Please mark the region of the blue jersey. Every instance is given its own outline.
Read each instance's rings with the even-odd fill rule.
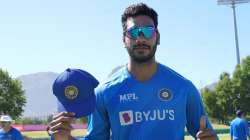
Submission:
[[[16,129],[15,128],[11,128],[8,132],[6,132],[2,129],[0,129],[0,140],[23,140],[21,133]]]
[[[102,84],[96,89],[97,101],[97,106],[95,112],[89,117],[88,132],[84,139],[86,140],[150,140],[154,139],[159,140],[184,140],[185,126],[190,134],[195,137],[196,134],[199,130],[200,117],[206,114],[198,91],[191,82],[169,68],[161,64],[158,64],[157,71],[151,79],[145,82],[141,82],[135,79],[127,69],[125,66],[111,76],[108,81]],[[207,127],[212,129],[211,125],[207,119]]]
[[[233,138],[233,140],[247,140],[247,136],[249,136],[249,132],[248,125],[247,121],[243,119],[236,117],[238,118],[236,118],[231,122],[230,127],[230,133]]]

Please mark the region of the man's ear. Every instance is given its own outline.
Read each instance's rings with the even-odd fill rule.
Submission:
[[[156,39],[157,43],[156,41],[157,45],[160,45],[160,34],[158,30],[156,32],[156,37],[157,41]]]
[[[125,35],[123,35],[122,40],[123,40],[123,44],[124,48],[126,48]]]
[[[122,38],[124,44],[125,42],[125,36],[123,34]]]

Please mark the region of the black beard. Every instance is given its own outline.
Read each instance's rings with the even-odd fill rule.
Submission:
[[[131,48],[126,47],[126,48],[131,59],[135,62],[139,64],[148,62],[152,60],[155,55],[155,53],[157,49],[157,44],[155,44],[150,52],[147,56],[141,57],[137,57],[134,53],[134,48],[137,46],[134,46]]]

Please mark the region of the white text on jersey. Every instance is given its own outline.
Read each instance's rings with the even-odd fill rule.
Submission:
[[[131,101],[135,101],[139,99],[136,95],[135,93],[130,93],[126,94],[120,95],[120,102],[126,102]]]

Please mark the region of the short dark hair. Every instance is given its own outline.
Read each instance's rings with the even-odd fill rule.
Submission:
[[[126,28],[126,23],[127,19],[131,17],[135,17],[140,15],[144,15],[148,16],[153,20],[154,24],[154,25],[157,29],[158,23],[158,16],[157,12],[153,9],[147,6],[146,4],[142,3],[137,3],[139,4],[135,4],[131,5],[125,9],[124,13],[123,14],[121,19],[122,23],[123,31],[125,31],[127,27]]]

